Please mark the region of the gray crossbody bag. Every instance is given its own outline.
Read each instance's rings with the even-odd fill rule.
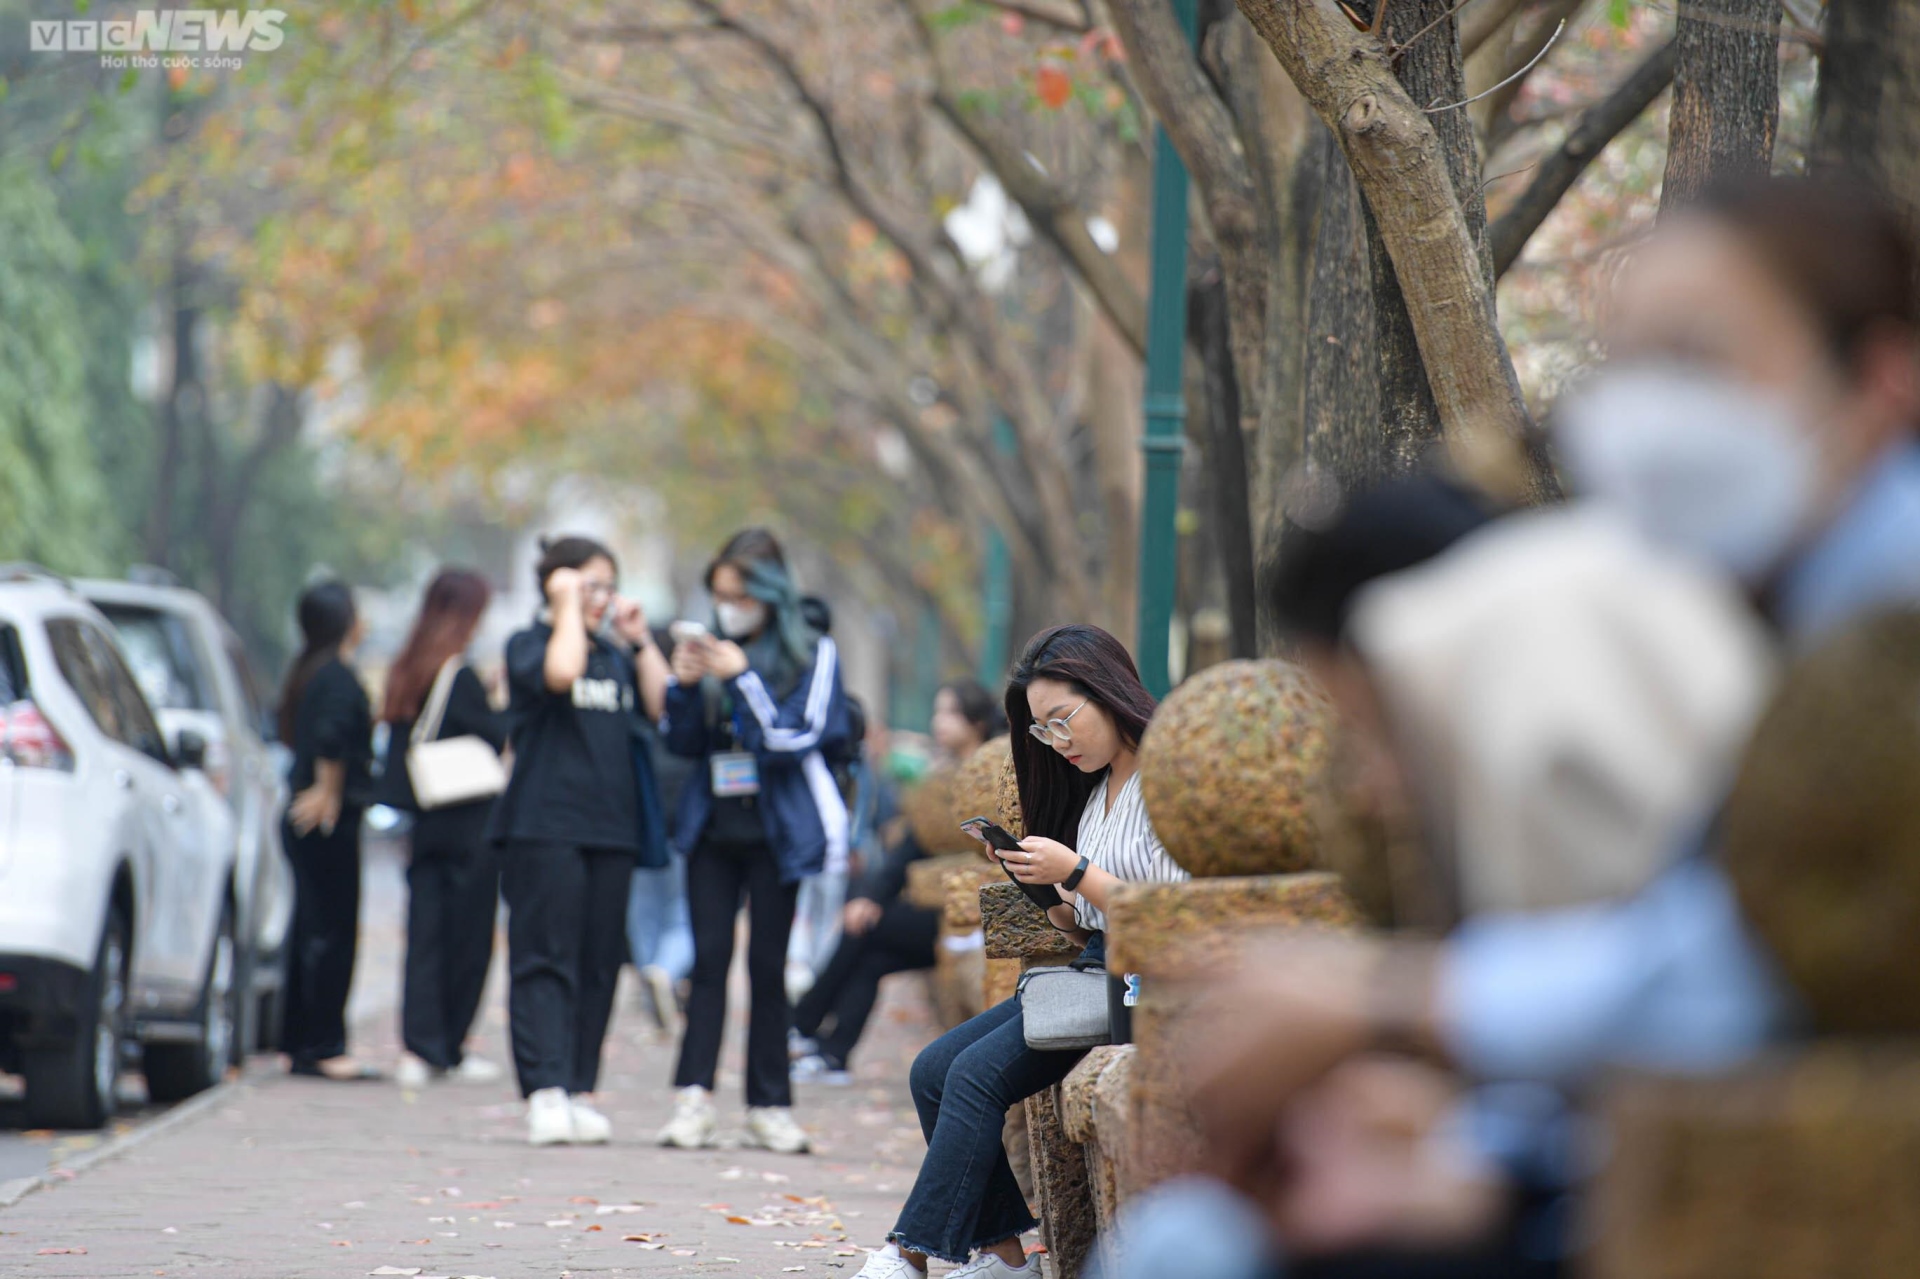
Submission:
[[[1035,967],[1021,975],[1018,985],[1025,1042],[1030,1048],[1041,1051],[1077,1050],[1108,1044],[1112,1038],[1106,968],[1093,961],[1082,959],[1068,965]]]

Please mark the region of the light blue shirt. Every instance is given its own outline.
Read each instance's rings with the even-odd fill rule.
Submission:
[[[1527,915],[1484,916],[1463,924],[1444,951],[1438,979],[1444,1031],[1457,1061],[1485,1079],[1530,1079],[1572,1084],[1609,1065],[1678,1072],[1717,1071],[1737,1064],[1779,1033],[1792,1018],[1792,997],[1743,921],[1726,878],[1708,857],[1692,856],[1671,868],[1639,894],[1622,901]],[[1860,483],[1850,504],[1782,575],[1775,600],[1777,619],[1791,646],[1801,649],[1854,618],[1887,607],[1920,607],[1920,443],[1904,442],[1889,450]]]

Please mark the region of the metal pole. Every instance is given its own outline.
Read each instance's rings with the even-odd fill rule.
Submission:
[[[1182,380],[1185,347],[1187,288],[1188,175],[1164,128],[1155,127],[1150,287],[1143,439],[1145,478],[1140,540],[1136,652],[1143,683],[1156,698],[1164,696],[1171,686],[1168,653],[1176,577],[1178,485],[1185,443]],[[1190,43],[1196,32],[1196,0],[1171,0]]]
[[[997,528],[989,528],[983,571],[983,630],[980,647],[980,682],[990,690],[998,692],[1007,674],[1012,614],[1011,559],[1004,537]],[[1016,446],[1011,423],[1003,417],[996,417],[993,428],[996,451],[1003,455],[1012,455]]]

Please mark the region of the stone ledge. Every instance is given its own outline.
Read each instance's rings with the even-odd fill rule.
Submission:
[[[1016,885],[1003,880],[983,886],[978,894],[988,957],[1015,959],[1051,957],[1075,950],[1067,936],[1050,924],[1042,912],[1027,899]]]
[[[912,905],[926,910],[943,910],[946,902],[946,876],[954,871],[984,865],[980,857],[970,853],[959,853],[927,857],[908,864],[903,898]]]
[[[1165,975],[1214,967],[1225,960],[1247,932],[1264,927],[1311,925],[1340,928],[1359,927],[1363,918],[1335,875],[1326,871],[1284,875],[1198,879],[1177,883],[1121,883],[1112,888],[1107,906],[1109,967],[1112,971]]]
[[[949,933],[977,931],[982,927],[979,890],[1001,877],[996,869],[975,859],[972,864],[948,869],[943,876],[943,929]]]
[[[1127,1072],[1135,1051],[1132,1045],[1108,1045],[1091,1049],[1061,1084],[1061,1118],[1064,1130],[1070,1139],[1084,1143],[1097,1140],[1097,1093],[1102,1089],[1108,1072]]]
[[[1909,1279],[1920,1272],[1920,1209],[1915,1154],[1920,1148],[1920,1041],[1835,1040],[1776,1056],[1730,1074],[1689,1079],[1632,1077],[1614,1080],[1606,1096],[1613,1151],[1593,1201],[1590,1235],[1597,1241],[1590,1271],[1597,1279],[1792,1279],[1844,1275],[1851,1279]]]

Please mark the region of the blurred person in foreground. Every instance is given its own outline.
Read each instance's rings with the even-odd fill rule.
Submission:
[[[932,968],[941,912],[915,906],[903,898],[909,864],[925,855],[908,831],[873,869],[844,907],[841,940],[825,970],[796,1006],[794,1016],[795,1048],[794,1077],[836,1084],[850,1083],[849,1062],[874,1006],[881,980],[892,973]],[[987,741],[1007,731],[1005,713],[985,687],[970,678],[946,684],[936,693],[930,732],[937,749],[947,758],[962,760]]]
[[[842,687],[848,722],[846,735],[822,754],[849,815],[845,849],[831,852],[821,872],[802,881],[796,904],[794,925],[789,936],[786,983],[790,998],[796,998],[815,983],[836,949],[841,933],[841,917],[858,854],[865,837],[862,786],[869,772],[866,754],[868,727],[863,703]],[[802,618],[814,632],[823,637],[832,635],[833,615],[830,603],[817,595],[804,595],[798,600]]]
[[[295,903],[288,948],[287,996],[282,1038],[294,1074],[341,1081],[379,1078],[378,1072],[347,1054],[345,1012],[355,966],[361,882],[361,822],[371,791],[372,725],[370,703],[351,661],[366,631],[349,588],[339,581],[322,581],[307,588],[296,607],[304,645],[290,668],[281,695],[278,731],[294,754],[290,782],[293,794],[284,817],[285,847],[294,872]]]
[[[485,688],[466,655],[492,595],[486,580],[474,572],[451,568],[440,571],[427,586],[419,615],[389,671],[381,719],[390,726],[388,759],[379,784],[379,802],[414,815],[410,839],[407,929],[401,1020],[405,1050],[394,1076],[401,1087],[418,1089],[437,1077],[479,1084],[497,1081],[503,1072],[496,1063],[466,1052],[465,1043],[480,1004],[492,958],[500,876],[498,850],[485,838],[492,797],[422,810],[408,770],[408,750],[421,714],[438,711],[433,740],[476,737],[498,752],[507,743],[504,721],[492,708]]]
[[[649,1017],[664,1034],[677,1034],[695,956],[686,887],[686,853],[669,842],[669,861],[664,867],[635,866],[628,903],[627,932],[631,960],[640,978],[639,997]],[[646,722],[640,728],[664,813],[673,815],[678,809],[681,792],[696,771],[694,762],[669,752],[656,722]],[[674,643],[670,629],[656,629],[654,641],[670,662]]]
[[[718,1144],[717,1115],[712,1097],[727,1020],[727,982],[743,903],[748,915],[747,962],[750,1001],[745,1078],[748,1141],[779,1153],[805,1153],[811,1143],[792,1113],[787,1047],[790,1010],[783,977],[800,882],[846,861],[849,814],[826,757],[844,749],[850,730],[836,644],[808,622],[782,546],[769,530],[751,527],[731,537],[709,564],[705,578],[718,634],[683,640],[674,650],[664,727],[666,744],[674,753],[698,761],[698,770],[681,795],[675,843],[688,850],[688,891],[696,953],[686,1023],[675,1073],[675,1112],[658,1136],[662,1145],[694,1150]]]
[[[1446,1063],[1526,1104],[1555,1105],[1535,1084],[1578,1088],[1610,1065],[1706,1072],[1736,1065],[1791,1026],[1794,999],[1738,908],[1709,832],[1644,890],[1620,902],[1474,918],[1440,946],[1315,936],[1270,944],[1210,993],[1188,1078],[1220,1180],[1179,1183],[1138,1205],[1116,1269],[1121,1276],[1179,1263],[1195,1234],[1216,1242],[1204,1271],[1215,1278],[1269,1272],[1290,1254],[1289,1274],[1561,1274],[1566,1230],[1515,1188],[1567,1178],[1499,1159],[1497,1124],[1473,1139],[1445,1076],[1408,1058]],[[1612,335],[1616,362],[1569,402],[1559,425],[1570,475],[1593,500],[1627,513],[1655,543],[1739,577],[1794,649],[1807,649],[1865,613],[1920,602],[1920,463],[1912,250],[1885,206],[1844,184],[1775,180],[1726,190],[1661,228],[1624,284]],[[1545,1123],[1522,1123],[1521,1157],[1540,1154]]]
[[[611,550],[590,537],[566,536],[543,541],[535,573],[546,604],[530,626],[508,638],[505,657],[514,767],[506,790],[494,805],[487,835],[502,848],[502,890],[508,909],[510,1039],[521,1095],[527,1099],[527,1140],[533,1145],[606,1143],[612,1126],[593,1102],[619,971],[627,956],[625,913],[634,865],[666,865],[665,821],[640,735],[662,709],[668,672],[640,605],[617,594],[618,570]]]

